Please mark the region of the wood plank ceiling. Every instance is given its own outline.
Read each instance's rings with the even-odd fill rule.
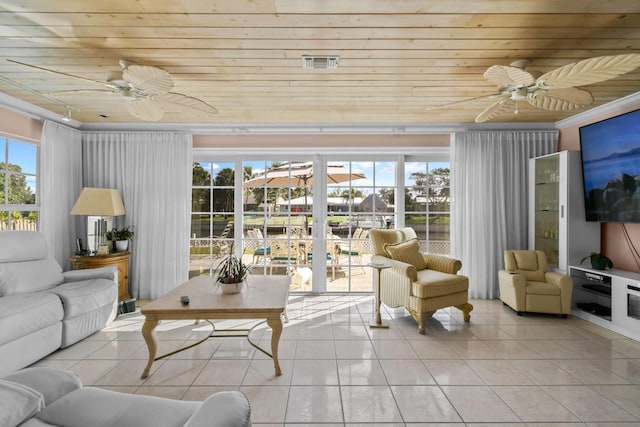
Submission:
[[[108,71],[119,71],[118,61],[122,58],[166,69],[176,82],[173,91],[199,98],[216,107],[219,113],[203,119],[185,112],[164,114],[163,122],[255,123],[266,124],[303,123],[427,124],[470,123],[493,99],[471,99],[496,92],[497,88],[483,78],[483,72],[493,64],[507,65],[520,58],[532,61],[528,69],[546,72],[565,64],[597,56],[640,52],[640,0],[452,0],[440,1],[420,0],[171,0],[107,1],[85,0],[10,0],[0,2],[0,76],[74,106],[73,118],[85,123],[138,122],[123,108],[126,101],[115,95],[77,93],[65,96],[54,92],[102,88],[94,83],[37,70],[6,61],[11,59],[103,82]],[[586,87],[596,100],[588,109],[640,91],[640,69],[614,79]],[[554,122],[585,110],[566,112],[545,111],[520,102],[518,115],[510,113],[494,118],[491,122]],[[61,114],[64,107],[0,80],[0,91]],[[302,70],[302,55],[339,55],[339,67],[334,70]]]

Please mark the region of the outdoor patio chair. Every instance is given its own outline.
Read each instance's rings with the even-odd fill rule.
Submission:
[[[247,234],[249,238],[254,239],[254,242],[259,246],[254,250],[253,257],[253,264],[257,264],[259,261],[263,261],[271,255],[271,245],[264,245],[264,237],[262,231],[258,228],[247,230]]]
[[[272,254],[268,258],[271,264],[270,269],[270,274],[273,274],[273,270],[274,264],[287,264],[287,273],[290,267],[288,266],[298,264],[300,259],[299,250],[299,245],[298,241],[283,239],[269,239],[269,246]]]
[[[341,243],[338,248],[338,254],[340,258],[345,257],[349,259],[353,258],[355,261],[355,263],[361,265],[364,272],[363,261],[364,245],[369,234],[369,230],[366,230],[361,228],[357,228],[354,232],[350,243]]]

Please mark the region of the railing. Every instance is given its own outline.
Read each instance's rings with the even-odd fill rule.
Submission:
[[[38,222],[26,219],[17,220],[11,221],[10,225],[5,221],[0,221],[0,231],[16,230],[20,230],[37,231],[37,223]]]

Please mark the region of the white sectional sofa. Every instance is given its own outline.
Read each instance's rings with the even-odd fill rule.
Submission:
[[[251,427],[251,407],[245,395],[238,391],[224,391],[212,394],[203,402],[183,401],[151,396],[129,394],[92,387],[83,387],[80,379],[71,373],[57,369],[45,367],[34,367],[18,371],[0,379],[0,425],[6,427],[111,427]]]
[[[67,347],[101,329],[115,318],[117,311],[117,269],[113,267],[62,272],[62,267],[49,255],[47,244],[41,233],[33,231],[0,231],[0,376],[27,366],[58,349]]]

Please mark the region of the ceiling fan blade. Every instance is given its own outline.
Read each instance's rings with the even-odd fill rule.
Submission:
[[[172,89],[174,83],[172,78],[168,72],[158,67],[148,66],[132,64],[123,69],[122,74],[123,79],[131,84],[134,88],[142,90],[148,95],[155,95],[167,93]]]
[[[21,65],[55,74],[78,79],[98,84],[106,86],[112,88],[113,86],[106,82],[91,79],[80,76],[74,75],[45,68],[9,59],[7,61]]]
[[[208,114],[217,114],[217,109],[209,104],[199,99],[181,94],[179,93],[172,92],[165,94],[152,96],[151,100],[162,105],[166,110],[175,111],[180,111],[186,109],[184,108]]]
[[[138,99],[126,102],[125,103],[126,109],[131,115],[141,120],[148,121],[159,121],[164,115],[164,110],[158,105],[152,102],[147,99]]]
[[[480,123],[484,122],[498,115],[502,114],[506,112],[515,110],[515,102],[509,98],[505,98],[493,104],[488,107],[476,117],[475,122]]]
[[[495,65],[486,70],[483,76],[488,80],[494,83],[499,87],[514,86],[529,86],[535,82],[535,78],[528,72],[520,68],[511,66]]]
[[[536,81],[537,86],[544,89],[556,89],[587,85],[611,79],[634,70],[640,66],[640,55],[635,53],[618,55],[596,57],[570,64],[564,66],[542,75]]]
[[[491,93],[493,94],[484,95],[476,97],[470,98],[465,99],[460,101],[456,101],[449,103],[437,106],[426,108],[425,111],[430,111],[445,108],[451,106],[457,105],[462,103],[466,103],[481,99],[491,98],[500,95],[500,93]]]
[[[98,89],[92,90],[94,89],[81,89],[79,90],[73,90],[61,91],[49,92],[46,94],[57,96],[75,95],[80,94],[105,94],[110,95],[118,93],[114,90],[103,89],[105,90]]]
[[[538,108],[557,111],[564,111],[576,109],[590,105],[593,101],[593,97],[589,91],[577,88],[562,88],[564,89],[544,90],[537,90],[527,96],[527,101],[532,105]]]

